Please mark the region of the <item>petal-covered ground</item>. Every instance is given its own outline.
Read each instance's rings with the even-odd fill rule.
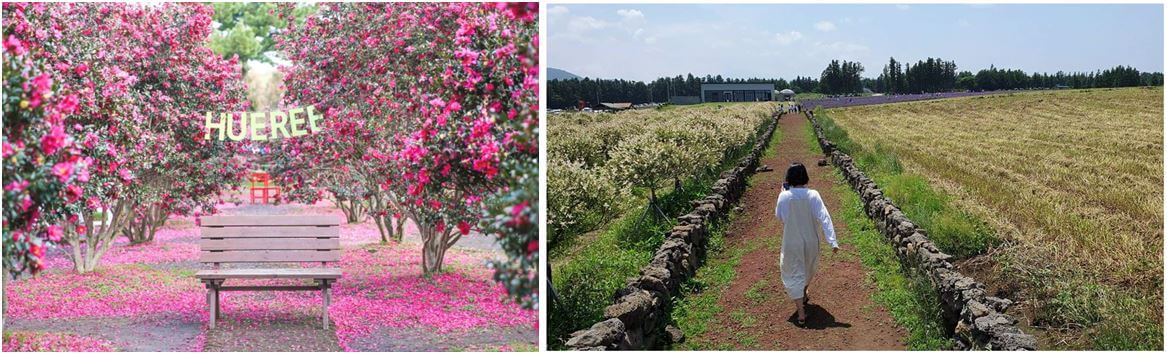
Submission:
[[[322,298],[318,291],[226,292],[221,295],[222,318],[215,330],[207,330],[206,288],[192,276],[202,266],[197,261],[199,232],[192,218],[174,218],[157,234],[154,243],[131,246],[121,239],[102,259],[98,271],[77,275],[63,249],[50,252],[47,271],[33,277],[5,283],[4,351],[266,351],[503,350],[537,349],[537,311],[522,309],[505,296],[505,289],[492,280],[485,261],[504,257],[487,237],[472,235],[446,254],[445,273],[422,277],[420,244],[414,243],[416,228],[409,224],[405,242],[382,245],[373,222],[343,226],[341,239],[345,249],[339,266],[345,275],[333,286],[329,330],[321,329]],[[315,205],[220,205],[223,214],[341,214],[335,208],[320,202]],[[228,285],[287,284],[295,281],[265,280],[237,281]]]

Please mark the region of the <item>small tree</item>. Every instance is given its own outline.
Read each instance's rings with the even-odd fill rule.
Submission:
[[[661,187],[663,182],[686,172],[682,150],[674,143],[662,140],[652,133],[645,133],[620,142],[618,146],[612,151],[610,160],[605,167],[614,180],[622,185],[643,188],[649,190],[649,205],[645,212],[650,214],[654,211],[662,217],[668,218],[658,204],[656,191]]]

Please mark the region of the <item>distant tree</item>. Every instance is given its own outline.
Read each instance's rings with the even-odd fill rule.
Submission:
[[[819,91],[826,94],[834,94],[857,93],[862,92],[862,85],[861,74],[864,70],[861,64],[856,62],[832,60],[824,70],[821,75],[819,85]]]
[[[209,46],[218,54],[227,59],[237,54],[241,63],[245,63],[249,60],[256,60],[271,63],[271,60],[264,54],[274,49],[273,34],[287,27],[287,22],[275,14],[276,4],[263,2],[225,2],[213,4],[214,12],[212,19],[220,24],[211,38]],[[314,5],[296,6],[293,16],[301,21],[317,9]]]

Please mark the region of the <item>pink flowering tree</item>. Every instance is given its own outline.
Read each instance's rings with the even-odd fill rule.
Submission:
[[[536,31],[525,31],[526,27],[521,27],[524,31],[518,31],[517,70],[524,78],[522,84],[511,88],[511,96],[517,98],[507,111],[506,119],[495,119],[504,136],[498,175],[505,187],[493,194],[485,203],[485,212],[480,224],[484,233],[498,236],[498,241],[508,256],[507,260],[490,262],[490,266],[495,269],[495,279],[506,287],[509,293],[525,307],[530,308],[536,307],[538,303],[539,230],[538,207],[540,203],[538,183],[539,170],[538,159],[538,89],[536,84],[538,76],[538,39]],[[510,3],[495,5],[509,17],[521,23],[536,23],[538,3]]]
[[[26,271],[34,273],[42,269],[45,247],[61,241],[68,204],[81,198],[81,188],[76,184],[86,182],[88,161],[81,153],[73,136],[75,129],[67,125],[65,117],[76,112],[78,99],[55,77],[55,73],[32,59],[46,49],[38,44],[31,32],[17,30],[17,23],[6,21],[3,31],[3,135],[2,148],[3,170],[3,269],[14,277]],[[13,12],[22,11],[28,5],[5,3],[3,10],[5,20]]]
[[[164,218],[173,212],[184,213],[207,209],[225,186],[235,185],[246,171],[245,162],[238,155],[240,145],[204,138],[205,111],[242,111],[246,106],[238,65],[234,60],[222,60],[204,46],[211,29],[210,6],[181,4],[148,5],[119,3],[87,4],[33,4],[5,11],[4,22],[13,26],[16,33],[24,33],[47,49],[36,59],[50,64],[78,97],[78,112],[65,117],[66,126],[73,127],[84,155],[92,157],[88,182],[82,184],[82,199],[68,207],[74,216],[63,226],[77,272],[90,272],[119,236],[142,234],[137,240],[148,239]]]
[[[345,215],[348,222],[353,223],[363,222],[367,218],[373,218],[378,228],[382,243],[401,240],[405,220],[388,201],[387,191],[381,185],[384,165],[370,155],[384,142],[383,134],[377,131],[365,129],[366,117],[355,115],[340,116],[334,108],[323,113],[326,118],[317,132],[295,138],[268,142],[267,149],[272,152],[263,160],[269,166],[274,179],[283,189],[287,199],[307,203],[313,203],[323,198],[329,198]]]
[[[288,105],[314,105],[325,112],[325,121],[354,121],[354,131],[372,134],[371,143],[353,155],[307,155],[321,164],[344,156],[359,156],[369,168],[366,177],[378,182],[378,187],[387,204],[417,224],[423,241],[423,270],[428,274],[441,271],[446,250],[476,227],[488,232],[505,232],[499,238],[528,240],[531,233],[515,233],[508,226],[484,228],[488,210],[519,210],[515,225],[528,232],[532,216],[537,197],[503,197],[519,188],[528,189],[533,185],[512,177],[507,162],[537,156],[533,134],[537,121],[533,112],[537,112],[537,7],[531,4],[412,3],[408,4],[326,4],[312,17],[277,37],[277,44],[295,64],[286,73]],[[531,255],[529,243],[523,243],[519,258]],[[498,207],[503,203],[513,203],[510,208]],[[515,167],[529,176],[531,170]]]

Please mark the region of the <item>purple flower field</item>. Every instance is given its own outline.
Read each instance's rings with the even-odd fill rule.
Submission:
[[[810,109],[820,107],[825,109],[854,106],[882,104],[926,100],[937,99],[979,96],[1008,93],[1018,91],[983,91],[981,92],[954,92],[890,95],[874,96],[852,97],[844,97],[813,99],[801,100],[803,107]]]

